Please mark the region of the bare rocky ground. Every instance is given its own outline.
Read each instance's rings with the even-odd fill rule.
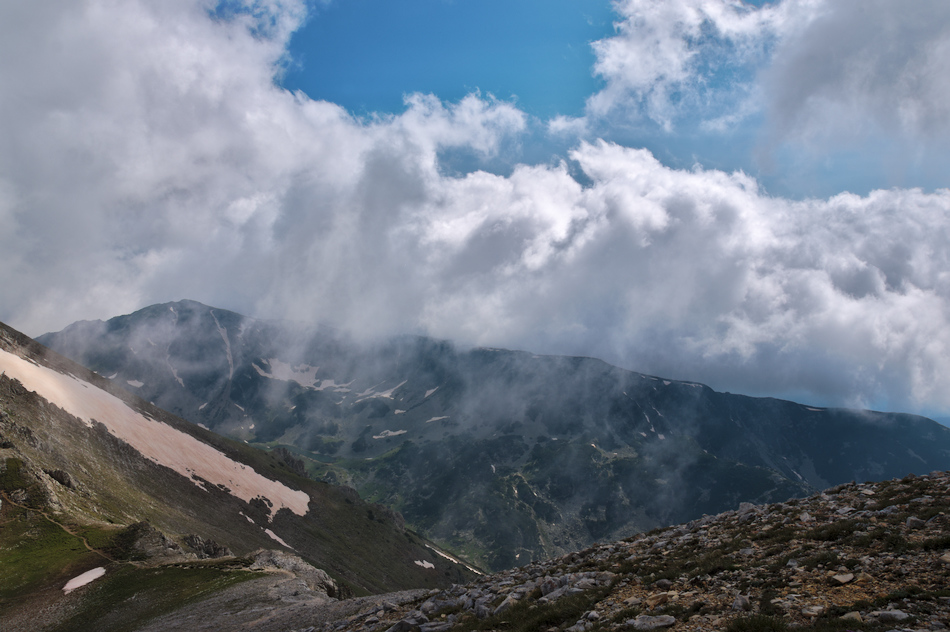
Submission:
[[[393,632],[460,630],[562,630],[573,631],[671,629],[685,631],[740,630],[776,630],[799,626],[824,630],[944,630],[950,623],[950,473],[937,473],[877,483],[841,485],[813,497],[769,505],[741,505],[739,509],[607,544],[598,544],[574,554],[485,577],[478,582],[441,591],[387,595],[299,609],[290,620],[275,616],[272,627],[249,627],[263,630]]]
[[[434,632],[474,630],[564,632],[669,629],[683,631],[779,631],[795,627],[820,631],[945,630],[950,624],[950,473],[937,472],[885,482],[841,485],[816,496],[769,505],[743,504],[736,510],[674,526],[485,577],[473,583],[444,590],[418,590],[341,600],[330,597],[338,591],[330,578],[294,555],[261,551],[250,569],[264,571],[260,577],[239,583],[139,627],[147,632],[241,630],[260,632]],[[65,603],[80,599],[87,588],[79,588]],[[10,629],[32,629],[27,618]]]

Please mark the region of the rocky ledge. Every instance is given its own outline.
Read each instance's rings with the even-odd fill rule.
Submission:
[[[569,631],[674,629],[683,631],[718,630],[779,630],[797,625],[825,630],[944,630],[950,623],[950,474],[938,472],[886,482],[842,485],[808,498],[761,506],[743,503],[737,510],[642,534],[615,543],[595,545],[578,553],[489,576],[475,583],[431,592],[411,602],[396,604],[379,597],[348,617],[297,630],[388,632],[440,632],[452,629]]]

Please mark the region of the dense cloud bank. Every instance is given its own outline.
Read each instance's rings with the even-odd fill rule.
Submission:
[[[288,39],[307,12],[301,2],[248,2],[249,13],[213,13],[214,3],[185,0],[150,2],[89,0],[0,5],[0,319],[35,335],[81,318],[104,318],[155,302],[186,297],[258,316],[327,321],[364,335],[417,331],[470,343],[599,356],[635,369],[747,392],[798,395],[817,403],[856,404],[933,411],[950,408],[950,269],[950,190],[893,189],[797,201],[771,197],[743,173],[668,169],[648,152],[595,138],[580,141],[561,164],[516,166],[510,174],[454,173],[443,156],[457,150],[485,161],[518,144],[530,121],[514,105],[475,94],[450,105],[433,96],[410,95],[402,114],[359,119],[337,106],[274,86]],[[904,10],[906,32],[930,38],[895,58],[868,57],[854,41],[834,42],[820,33],[865,3],[784,2],[758,10],[724,1],[630,2],[616,3],[622,22],[616,38],[596,44],[607,89],[592,97],[588,117],[609,117],[622,100],[664,125],[677,125],[677,107],[699,107],[670,96],[685,90],[704,103],[747,102],[770,118],[777,133],[819,138],[842,117],[860,116],[907,138],[948,135],[946,72],[925,78],[947,47],[947,30]],[[729,63],[758,80],[705,96],[695,48],[710,42],[730,49]],[[845,52],[843,66],[803,71],[809,55],[833,44]],[[919,73],[888,92],[890,63],[904,64]],[[631,34],[646,28],[656,36],[649,47]],[[899,9],[877,1],[882,15]],[[861,60],[865,79],[850,69]],[[794,87],[797,101],[780,96]],[[867,17],[869,33],[882,27]]]

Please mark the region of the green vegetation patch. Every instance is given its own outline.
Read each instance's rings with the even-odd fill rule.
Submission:
[[[0,577],[4,578],[0,584],[0,610],[14,599],[52,581],[66,580],[70,570],[91,565],[95,559],[105,563],[101,557],[87,550],[80,538],[70,534],[35,511],[14,507],[7,507],[4,511],[4,521],[0,527]]]
[[[19,459],[13,458],[6,458],[4,467],[0,473],[0,490],[7,491],[12,491],[16,489],[24,488],[28,486],[28,481],[22,476],[22,463]]]
[[[231,562],[223,564],[213,562],[140,569],[129,564],[111,569],[104,577],[85,588],[82,610],[54,629],[54,632],[66,632],[107,629],[114,632],[132,631],[151,620],[241,582],[262,576],[258,573],[242,570],[229,570]]]

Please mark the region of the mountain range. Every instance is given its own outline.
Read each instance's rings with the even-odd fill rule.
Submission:
[[[99,373],[98,381],[125,389],[195,424],[192,434],[208,429],[250,446],[261,447],[309,478],[354,487],[362,498],[398,512],[418,533],[490,570],[506,569],[646,530],[732,509],[742,502],[777,502],[846,482],[876,480],[950,468],[950,429],[915,415],[814,407],[787,401],[716,392],[705,385],[637,373],[592,358],[550,356],[500,349],[468,348],[416,335],[367,342],[354,340],[331,328],[280,321],[259,320],[187,300],[150,307],[105,321],[81,321],[37,341]]]
[[[283,585],[289,597],[321,603],[336,598],[405,589],[443,587],[475,577],[476,573],[406,527],[398,515],[384,507],[363,502],[354,490],[303,477],[300,463],[285,453],[266,452],[216,434],[174,416],[7,327],[0,324],[0,630],[62,630],[125,629],[229,586],[250,582],[263,596]],[[81,597],[67,594],[91,581]]]

